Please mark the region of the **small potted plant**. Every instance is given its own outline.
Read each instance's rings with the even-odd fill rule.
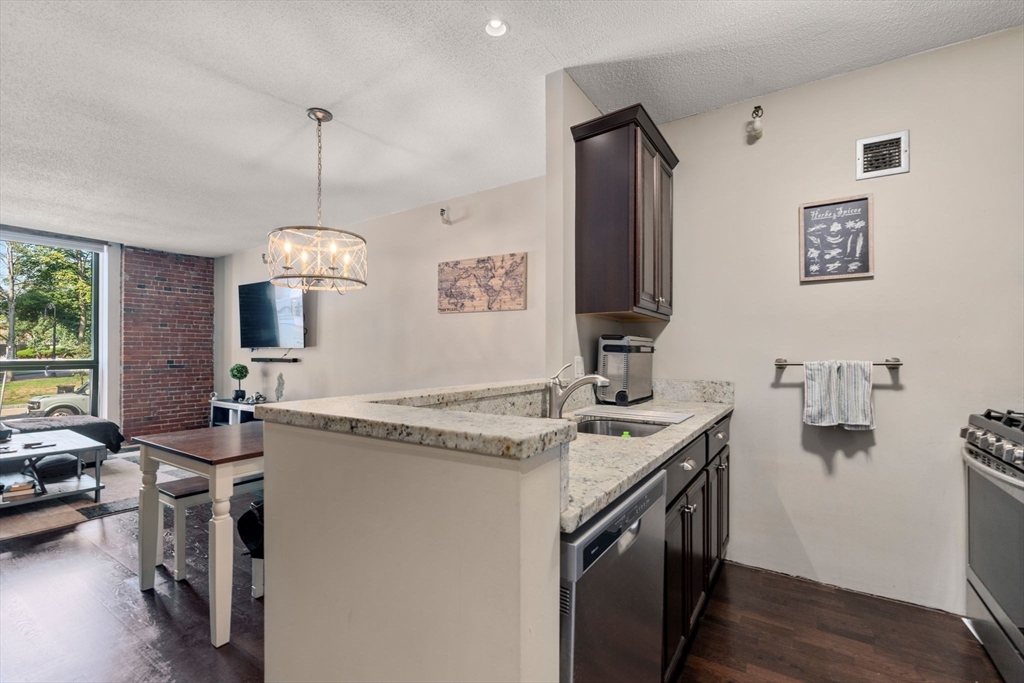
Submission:
[[[241,387],[241,381],[247,377],[249,373],[247,366],[243,364],[235,364],[230,369],[230,376],[234,379],[238,381],[238,389],[233,391],[233,400],[237,401],[241,401],[245,399],[246,393]]]

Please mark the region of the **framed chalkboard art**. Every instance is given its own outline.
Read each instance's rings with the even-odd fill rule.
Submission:
[[[873,199],[871,194],[861,195],[805,204],[799,207],[800,282],[874,277],[873,244]]]

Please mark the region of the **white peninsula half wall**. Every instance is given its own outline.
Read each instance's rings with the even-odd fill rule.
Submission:
[[[236,363],[248,364],[251,374],[241,385],[250,394],[258,390],[272,399],[279,372],[285,379],[284,400],[289,400],[466,383],[544,376],[545,316],[545,178],[539,177],[344,227],[365,237],[368,244],[368,287],[342,296],[332,292],[310,292],[305,301],[307,348],[293,350],[287,355],[301,359],[299,363],[249,363],[252,357],[284,356],[284,349],[263,349],[253,353],[239,345],[238,285],[269,280],[269,272],[262,259],[266,244],[218,258],[215,267],[215,390],[223,397],[236,387],[227,370]],[[451,314],[437,313],[438,263],[513,252],[527,252],[527,291],[526,310]],[[440,207],[450,208],[451,226],[440,222]],[[325,213],[325,223],[335,220]]]
[[[681,382],[663,392],[667,399],[647,405],[693,416],[643,439],[578,434],[574,412],[595,402],[589,387],[573,394],[566,406],[567,419],[548,419],[548,381],[532,380],[258,405],[256,415],[265,421],[266,679],[276,681],[378,680],[383,681],[554,681],[559,679],[560,534],[578,531],[632,487],[658,475],[663,464],[698,439],[732,412],[732,384],[718,382],[713,397]]]

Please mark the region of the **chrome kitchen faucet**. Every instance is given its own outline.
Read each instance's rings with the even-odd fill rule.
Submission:
[[[570,394],[579,388],[586,385],[594,385],[600,387],[607,387],[610,383],[607,378],[596,374],[583,376],[575,380],[564,388],[559,377],[562,372],[574,363],[564,365],[555,375],[550,378],[549,387],[549,399],[548,418],[562,419],[562,410]]]

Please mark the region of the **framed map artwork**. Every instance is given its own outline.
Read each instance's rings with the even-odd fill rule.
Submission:
[[[525,310],[526,304],[527,252],[505,254],[438,263],[438,313],[456,313]]]

